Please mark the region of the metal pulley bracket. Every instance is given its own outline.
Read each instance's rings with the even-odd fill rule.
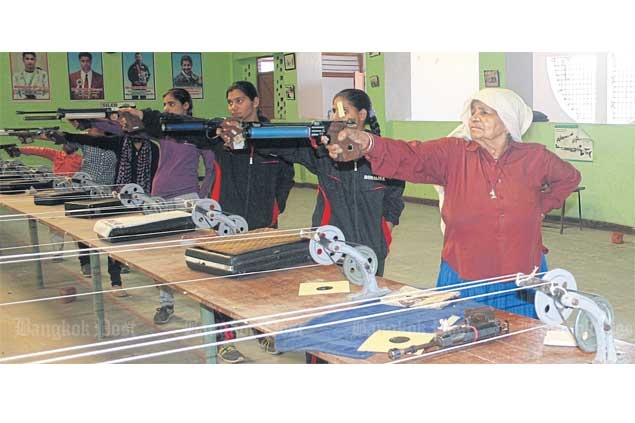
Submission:
[[[543,275],[542,280],[550,283],[547,287],[548,293],[537,289],[534,302],[537,314],[540,320],[549,325],[556,326],[564,322],[571,314],[573,310],[564,306],[557,300],[561,294],[569,290],[577,290],[577,285],[574,276],[569,272],[563,269],[553,269]]]
[[[314,261],[319,264],[326,265],[335,264],[344,256],[344,274],[351,283],[363,286],[362,291],[348,296],[352,300],[360,300],[380,297],[392,292],[387,288],[379,288],[375,276],[377,269],[377,258],[373,250],[366,246],[353,247],[345,243],[344,235],[339,228],[329,225],[317,228],[309,244],[310,254]]]
[[[575,340],[582,351],[587,352],[597,352],[598,341],[593,324],[593,319],[587,311],[580,309],[576,315],[573,332]],[[612,326],[614,321],[614,313],[611,304],[604,298],[598,295],[586,293],[584,295],[586,296],[598,305],[603,312],[606,313],[606,318],[608,325]]]
[[[238,215],[226,215],[218,202],[212,199],[202,199],[196,200],[192,207],[192,219],[197,227],[207,229],[215,229],[220,236],[232,235],[240,233],[244,233],[248,231],[248,223],[244,218]]]
[[[130,208],[140,208],[144,214],[151,214],[164,212],[171,210],[166,201],[166,200],[161,197],[155,196],[153,197],[146,195],[143,189],[139,184],[130,183],[123,186],[117,195],[123,206]]]
[[[328,250],[325,246],[334,241],[345,241],[345,237],[340,229],[331,225],[325,225],[318,228],[315,232],[309,244],[310,254],[313,260],[317,263],[323,265],[327,265],[336,264],[341,259],[343,254],[341,252]]]
[[[343,265],[343,271],[348,280],[352,283],[359,286],[363,285],[366,278],[364,274],[365,270],[362,268],[365,261],[370,267],[370,272],[374,275],[377,273],[378,263],[377,257],[373,249],[364,245],[354,247],[365,260],[361,263],[348,255],[344,258]]]
[[[541,280],[532,275],[525,277],[517,276],[516,282],[518,286],[536,286],[535,306],[537,314],[541,321],[552,326],[560,325],[569,317],[574,309],[579,310],[573,329],[575,339],[581,349],[586,352],[596,352],[594,363],[617,363],[617,358],[612,330],[613,320],[613,310],[609,303],[603,298],[594,294],[578,292],[575,280],[571,273],[563,269],[554,269],[544,274]]]
[[[136,208],[141,207],[147,197],[144,193],[144,190],[138,184],[130,183],[123,186],[117,195],[122,204],[123,205],[128,208]]]

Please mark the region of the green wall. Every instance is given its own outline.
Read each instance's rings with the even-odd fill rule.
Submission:
[[[581,172],[586,190],[582,192],[583,218],[592,220],[635,227],[635,125],[611,125],[579,124],[581,128],[594,140],[594,162],[572,162]],[[241,78],[255,82],[257,73],[256,58],[268,55],[274,55],[275,107],[281,121],[299,121],[297,101],[285,100],[284,86],[298,83],[296,70],[284,71],[283,53],[249,52],[223,53],[202,53],[206,98],[194,101],[196,116],[211,117],[227,116],[225,90],[230,83]],[[11,88],[9,54],[3,51],[0,56],[0,127],[30,126],[15,114],[16,110],[44,110],[62,107],[72,108],[99,107],[101,101],[70,101],[68,90],[66,52],[48,53],[51,88],[51,101],[13,101],[10,96]],[[385,136],[407,140],[424,140],[446,136],[460,122],[423,122],[385,121],[384,53],[373,57],[367,56],[366,86]],[[120,53],[104,53],[102,57],[107,101],[123,101],[123,92]],[[166,52],[155,53],[155,82],[158,99],[153,101],[137,101],[138,107],[150,107],[160,109],[162,105],[160,95],[171,87],[171,54]],[[490,69],[498,70],[502,87],[506,84],[505,53],[480,53],[480,87],[484,85],[483,70]],[[524,138],[529,141],[541,143],[553,150],[555,123],[537,123],[532,125]],[[429,185],[407,184],[405,195],[419,198],[436,199],[436,191]],[[297,182],[316,182],[315,178],[302,167],[297,167]],[[567,203],[567,216],[577,216],[577,196],[571,196]],[[369,77],[379,75],[380,87],[370,87]],[[49,123],[53,125],[60,124],[66,129],[71,128],[63,121]],[[24,158],[24,163],[31,164],[35,158]],[[0,141],[1,143],[14,143],[15,139]],[[296,90],[296,98],[303,93]]]
[[[578,126],[594,140],[593,162],[572,161],[571,163],[582,173],[582,185],[587,187],[581,194],[583,219],[607,222],[631,227],[635,227],[635,125],[609,125],[581,124]],[[458,125],[458,122],[392,122],[387,133],[391,137],[407,140],[425,140],[443,137]],[[547,146],[550,150],[554,150],[554,123],[534,123],[522,139],[527,141],[540,143]],[[437,199],[436,192],[431,185],[413,184],[407,183],[405,195],[430,199]],[[577,196],[570,196],[567,202],[566,215],[577,217]]]
[[[0,105],[0,127],[16,127],[33,126],[24,122],[21,116],[15,114],[15,110],[54,110],[58,108],[77,108],[100,107],[103,101],[114,102],[123,102],[122,53],[102,53],[105,94],[105,100],[69,100],[67,53],[63,52],[48,52],[48,66],[51,91],[51,101],[12,101],[11,90],[10,60],[8,52],[0,52]],[[194,99],[194,110],[196,115],[209,117],[226,116],[225,88],[232,82],[232,53],[202,53],[202,65],[204,76],[204,99]],[[155,60],[155,87],[157,96],[157,100],[134,100],[139,108],[151,107],[157,109],[162,109],[162,94],[172,86],[171,52],[159,52],[154,54]],[[72,127],[66,122],[42,121],[42,125],[62,125],[64,130]]]
[[[506,62],[505,53],[479,53],[479,88],[485,88],[484,75],[484,70],[499,70],[500,87],[506,87]]]

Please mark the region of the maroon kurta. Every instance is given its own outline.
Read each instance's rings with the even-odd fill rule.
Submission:
[[[540,266],[542,246],[541,225],[543,214],[554,208],[558,208],[581,180],[579,171],[540,144],[511,142],[509,147],[497,161],[476,142],[468,142],[458,138],[446,138],[425,142],[405,142],[376,137],[374,147],[367,157],[375,174],[416,183],[441,184],[445,189],[445,200],[442,213],[446,228],[442,257],[465,280],[475,280],[521,272],[530,273],[535,266]],[[543,192],[544,184],[549,184],[550,190]]]

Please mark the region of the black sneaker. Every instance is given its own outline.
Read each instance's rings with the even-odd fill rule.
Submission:
[[[81,265],[81,272],[82,276],[87,277],[91,277],[92,275],[91,268],[89,263]]]
[[[220,347],[216,355],[223,361],[231,364],[243,362],[245,359],[244,355],[237,350],[233,344],[227,344]]]
[[[174,313],[174,306],[163,306],[161,307],[156,309],[157,311],[154,316],[154,320],[153,318],[155,324],[166,324],[170,320]]]
[[[275,341],[273,337],[271,336],[266,336],[268,337],[258,338],[258,342],[261,349],[266,352],[273,355],[278,355],[283,354],[275,348]]]

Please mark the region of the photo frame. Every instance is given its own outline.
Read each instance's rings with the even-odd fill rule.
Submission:
[[[485,87],[500,87],[499,71],[497,70],[484,70],[484,83]]]
[[[173,87],[182,88],[188,91],[193,99],[204,99],[204,85],[202,65],[202,54],[190,52],[171,52],[172,70],[172,81]]]
[[[294,100],[296,99],[295,94],[295,85],[286,85],[285,88],[285,98],[288,100]]]
[[[69,88],[71,100],[105,100],[104,89],[104,84],[102,60],[102,52],[68,52],[67,55]]]
[[[42,100],[50,100],[50,91],[47,53],[38,52],[28,53],[12,52],[10,55],[10,64],[12,87],[12,96],[13,100],[21,101]]]
[[[374,75],[369,78],[370,84],[370,85],[372,88],[376,88],[380,86],[380,82],[379,77],[378,75]]]
[[[122,77],[124,92],[123,100],[152,100],[156,99],[154,79],[155,72],[154,67],[154,53],[148,52],[126,52],[122,54]]]
[[[296,69],[296,66],[295,53],[284,54],[284,66],[285,70],[292,70]]]

